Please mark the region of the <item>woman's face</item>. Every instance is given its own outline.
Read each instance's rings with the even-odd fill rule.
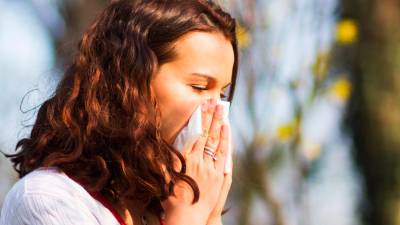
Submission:
[[[156,96],[161,112],[161,136],[168,142],[172,144],[179,132],[187,123],[191,115],[197,107],[202,101],[210,98],[219,99],[225,93],[227,86],[231,83],[234,60],[234,54],[232,46],[229,40],[219,33],[214,33],[195,31],[182,36],[179,40],[175,42],[175,51],[177,55],[175,59],[160,66],[157,73],[152,81],[151,86]]]

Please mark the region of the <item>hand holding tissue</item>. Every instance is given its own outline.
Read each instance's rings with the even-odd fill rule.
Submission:
[[[173,145],[177,150],[182,151],[186,143],[193,140],[198,138],[202,133],[203,129],[202,128],[202,116],[201,105],[196,108],[189,120],[188,124],[182,129],[174,141]],[[224,173],[227,174],[232,172],[232,147],[231,132],[229,120],[228,116],[229,112],[230,102],[221,100],[216,103],[223,106],[223,123],[228,125],[229,130],[228,151],[228,155],[225,164]]]

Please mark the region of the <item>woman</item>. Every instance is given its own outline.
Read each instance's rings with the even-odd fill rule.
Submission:
[[[79,51],[58,85],[53,96],[41,105],[30,136],[19,141],[16,147],[18,152],[10,157],[21,179],[12,187],[4,202],[0,221],[0,225],[29,224],[125,224],[212,225],[222,224],[221,215],[231,185],[232,173],[223,174],[224,163],[228,158],[229,127],[222,122],[221,109],[216,103],[224,94],[230,84],[228,101],[232,100],[236,78],[238,61],[237,44],[235,34],[235,20],[210,0],[124,0],[111,3],[83,36],[79,44]],[[201,103],[203,135],[186,144],[182,152],[173,147],[173,143],[195,109]]]

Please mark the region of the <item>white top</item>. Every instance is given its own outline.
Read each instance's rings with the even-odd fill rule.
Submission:
[[[120,225],[110,211],[94,198],[80,185],[63,173],[54,168],[48,169],[41,168],[31,172],[18,181],[7,194],[0,215],[0,225],[73,225],[77,224],[82,225]]]

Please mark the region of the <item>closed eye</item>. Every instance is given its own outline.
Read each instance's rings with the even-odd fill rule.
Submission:
[[[204,91],[208,90],[208,88],[204,86],[195,85],[191,85],[192,88],[198,91]],[[221,93],[220,95],[221,99],[225,99],[227,96],[225,94]]]

